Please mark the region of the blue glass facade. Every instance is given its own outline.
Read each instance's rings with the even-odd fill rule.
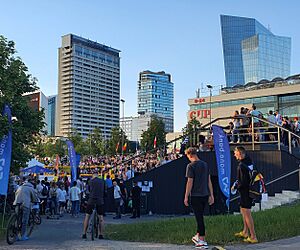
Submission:
[[[233,16],[221,15],[221,26],[225,72],[226,84],[227,87],[233,86],[237,84],[244,84],[252,81],[257,82],[263,79],[271,80],[276,77],[286,77],[290,75],[291,47],[291,39],[287,37],[276,36],[256,20],[252,18],[239,17]]]
[[[47,134],[50,136],[54,136],[55,134],[55,123],[56,107],[57,95],[48,97],[48,107],[47,124]]]
[[[171,81],[171,75],[164,72],[156,72],[145,71],[140,73],[140,77],[138,83],[138,114],[142,115],[148,113],[158,114],[166,118],[170,121],[166,126],[166,132],[173,132],[174,122],[174,87]]]

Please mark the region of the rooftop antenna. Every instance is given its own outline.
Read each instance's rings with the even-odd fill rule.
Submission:
[[[200,90],[199,87],[196,91],[196,98],[200,98]]]

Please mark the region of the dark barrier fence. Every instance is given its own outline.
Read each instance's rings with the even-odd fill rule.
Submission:
[[[142,199],[142,210],[146,213],[150,212],[158,214],[186,214],[190,212],[190,208],[185,207],[183,203],[186,180],[185,175],[186,167],[189,162],[185,156],[163,165],[139,176],[134,178],[137,182],[141,182],[145,186]],[[247,151],[257,168],[263,174],[266,183],[289,172],[298,168],[300,160],[284,151],[273,150],[275,151]],[[227,213],[227,209],[225,205],[225,199],[219,188],[218,182],[215,152],[199,152],[199,158],[208,163],[210,168],[215,198],[215,204],[206,211],[213,214]],[[299,174],[297,173],[270,185],[267,190],[269,195],[273,195],[277,192],[284,190],[299,190]],[[114,211],[113,202],[113,189],[111,188],[108,193],[107,202],[107,211]],[[232,176],[231,181],[234,182],[236,178],[236,169],[238,164],[231,151],[232,170]],[[231,211],[238,211],[238,202],[237,200],[230,203]],[[132,185],[132,179],[125,182],[126,187],[129,192]],[[152,187],[150,187],[152,181]]]

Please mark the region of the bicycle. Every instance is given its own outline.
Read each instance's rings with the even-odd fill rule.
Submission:
[[[97,238],[99,233],[98,229],[99,223],[99,219],[97,214],[96,207],[94,207],[93,211],[89,220],[88,228],[87,233],[89,233],[91,235],[91,239],[92,241],[96,238]]]
[[[6,236],[6,240],[9,245],[12,245],[17,239],[22,237],[21,230],[22,232],[22,224],[23,210],[21,204],[17,204],[15,208],[15,211],[10,217],[7,224]],[[27,226],[27,234],[25,234],[29,237],[33,231],[35,225],[37,225],[41,224],[41,219],[40,215],[36,212],[36,209],[31,209]]]

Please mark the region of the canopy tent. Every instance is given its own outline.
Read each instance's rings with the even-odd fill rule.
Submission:
[[[34,159],[32,159],[28,162],[26,163],[28,167],[37,166],[43,167],[44,165],[44,164],[33,158]]]
[[[54,171],[44,168],[44,164],[35,159],[32,159],[28,162],[27,163],[28,167],[24,168],[22,171],[22,172],[31,173],[51,173]]]
[[[36,165],[34,166],[30,166],[26,168],[23,169],[22,172],[33,173],[51,173],[54,171],[45,168],[41,166]]]

